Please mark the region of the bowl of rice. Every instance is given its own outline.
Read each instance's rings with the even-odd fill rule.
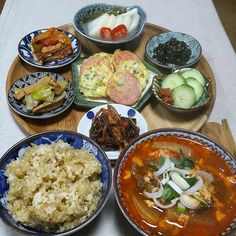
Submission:
[[[10,148],[2,157],[0,161],[0,217],[3,222],[12,228],[19,232],[30,235],[34,234],[47,235],[67,235],[76,232],[88,224],[98,215],[105,205],[108,198],[111,187],[111,178],[112,174],[110,162],[108,158],[98,145],[89,138],[81,134],[68,131],[56,130],[58,131],[50,131],[27,137]]]

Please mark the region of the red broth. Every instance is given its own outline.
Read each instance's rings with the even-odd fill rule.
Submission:
[[[198,143],[182,138],[170,136],[157,137],[151,140],[150,139],[140,144],[133,150],[132,150],[122,167],[120,175],[120,191],[122,201],[129,214],[134,222],[149,235],[188,236],[216,236],[221,234],[230,224],[236,216],[236,178],[233,173],[232,169],[223,159],[218,157],[216,153],[208,148]],[[152,158],[152,154],[159,148],[153,146],[153,142],[168,142],[186,146],[191,149],[191,155],[197,165],[200,169],[212,174],[214,178],[213,184],[215,189],[214,196],[217,200],[212,208],[201,210],[190,211],[190,219],[187,225],[183,227],[176,221],[175,213],[173,214],[173,208],[167,210],[157,208],[149,207],[145,201],[147,198],[137,189],[137,181],[131,171],[134,163],[145,167],[145,160]]]

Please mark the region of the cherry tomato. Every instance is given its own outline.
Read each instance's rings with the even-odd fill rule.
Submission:
[[[112,30],[108,27],[102,27],[100,30],[100,36],[104,39],[108,40],[111,39],[111,34]]]
[[[127,27],[123,24],[116,26],[111,32],[111,38],[114,40],[118,40],[126,37],[127,35],[127,31],[128,33]]]

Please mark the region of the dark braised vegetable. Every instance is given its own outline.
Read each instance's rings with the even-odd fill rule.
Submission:
[[[171,38],[170,40],[164,43],[160,43],[158,46],[153,49],[153,58],[156,58],[160,63],[165,64],[170,63],[178,65],[183,65],[189,60],[191,53],[191,51],[186,43],[182,41],[179,41],[175,38]]]
[[[115,109],[115,108],[108,104],[108,109],[101,108],[93,119],[91,127],[89,131],[89,136],[102,147],[105,151],[114,150],[120,150],[124,148],[127,144],[132,139],[138,136],[140,131],[139,126],[138,128],[136,124],[136,120],[129,117],[121,117]]]

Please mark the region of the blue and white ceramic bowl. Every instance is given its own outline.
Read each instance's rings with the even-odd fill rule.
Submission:
[[[48,30],[49,29],[41,29],[30,33],[22,38],[20,41],[18,45],[18,53],[21,59],[27,63],[33,66],[40,68],[44,68],[49,69],[62,67],[69,64],[75,60],[79,55],[81,51],[81,46],[77,38],[72,34],[66,31],[57,29],[57,30],[61,31],[67,35],[71,40],[72,46],[72,54],[62,59],[56,60],[54,61],[41,64],[39,62],[35,61],[31,48],[31,42],[33,38],[37,35],[42,33]]]
[[[145,53],[147,57],[152,63],[156,65],[164,68],[169,69],[188,67],[196,63],[200,58],[202,54],[202,49],[200,44],[196,39],[189,35],[183,33],[177,32],[165,32],[167,33],[162,33],[154,36],[147,41],[145,48]],[[177,65],[169,63],[164,64],[158,61],[157,58],[154,58],[154,54],[153,50],[160,44],[166,43],[168,41],[173,38],[177,39],[177,40],[182,42],[182,41],[186,43],[191,52],[191,54],[189,60],[183,65]]]
[[[143,32],[144,28],[147,18],[146,14],[142,8],[138,6],[130,6],[112,5],[100,3],[95,4],[89,5],[80,9],[75,15],[73,20],[73,24],[77,32],[82,35],[86,38],[96,43],[106,45],[117,45],[129,42],[133,40],[138,38],[141,34]],[[118,7],[125,8],[128,10],[133,10],[131,9],[136,8],[138,9],[138,13],[140,16],[139,23],[136,32],[132,35],[122,39],[113,41],[111,40],[104,40],[95,38],[90,36],[85,32],[85,28],[83,24],[83,19],[85,16],[89,16],[90,14],[112,8],[114,7]]]
[[[13,83],[8,92],[8,103],[11,108],[12,109],[17,113],[22,116],[29,118],[36,119],[45,119],[53,117],[58,115],[62,113],[68,109],[72,104],[75,98],[75,92],[72,83],[67,79],[63,76],[59,74],[48,72],[36,72],[22,77],[18,80]],[[58,107],[50,111],[39,114],[35,114],[26,108],[22,101],[19,101],[14,98],[14,93],[17,88],[23,88],[32,84],[36,82],[45,76],[49,76],[53,78],[54,80],[59,81],[66,81],[68,85],[67,89],[66,90],[67,93],[61,105]]]
[[[51,236],[58,235],[62,236],[70,234],[75,232],[81,229],[91,222],[99,213],[105,205],[108,198],[111,187],[112,179],[112,174],[110,162],[105,154],[96,143],[84,135],[73,132],[60,130],[56,130],[37,134],[26,138],[20,141],[14,145],[1,157],[0,162],[0,217],[3,222],[7,225],[19,232],[29,235],[44,235]],[[69,144],[77,149],[85,148],[89,152],[94,154],[94,155],[98,160],[101,163],[102,169],[101,175],[100,175],[102,183],[102,195],[99,201],[96,211],[94,212],[83,222],[77,226],[69,230],[59,233],[47,233],[34,229],[24,226],[20,222],[16,222],[8,212],[6,208],[7,207],[6,196],[8,190],[8,186],[6,177],[4,174],[7,165],[13,160],[14,160],[24,152],[24,149],[32,144],[40,145],[41,144],[48,144],[61,140]]]
[[[193,143],[198,143],[202,146],[202,150],[207,149],[211,150],[215,153],[217,157],[222,159],[231,169],[234,175],[236,175],[236,160],[223,146],[204,135],[193,131],[183,129],[171,128],[165,128],[161,129],[158,129],[147,132],[139,136],[127,145],[125,149],[121,153],[116,163],[113,174],[113,183],[115,194],[116,200],[122,212],[131,225],[139,232],[143,235],[147,236],[149,235],[141,226],[136,223],[134,216],[129,213],[123,201],[125,200],[121,197],[120,188],[121,179],[120,178],[123,165],[124,166],[129,155],[139,144],[143,143],[148,140],[150,140],[156,137],[176,137],[187,140],[190,144]],[[235,235],[236,229],[236,216],[232,222],[225,230],[221,235]]]
[[[108,104],[114,107],[119,114],[123,117],[130,117],[136,119],[137,125],[138,126],[140,130],[140,134],[142,134],[148,131],[148,127],[145,119],[144,118],[138,111],[131,107],[120,104]],[[107,108],[107,105],[100,105],[90,110],[86,113],[84,115],[81,119],[79,123],[77,128],[77,132],[81,133],[89,137],[89,131],[91,127],[93,118],[94,118],[98,111],[102,108]],[[121,152],[118,150],[116,151],[106,151],[107,157],[111,160],[116,160]]]

